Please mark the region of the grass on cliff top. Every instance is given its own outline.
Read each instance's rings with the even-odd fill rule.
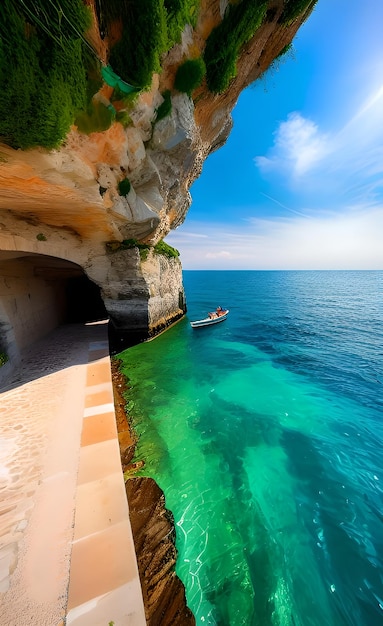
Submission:
[[[214,93],[222,93],[228,88],[231,80],[236,76],[237,62],[242,46],[250,40],[262,23],[265,16],[268,3],[268,0],[243,0],[239,3],[229,5],[222,21],[217,27],[213,29],[207,40],[204,55],[206,67],[206,79],[209,90]]]
[[[165,256],[169,258],[178,258],[180,254],[179,251],[162,240],[160,240],[154,247],[154,249],[155,253],[164,255]]]
[[[122,242],[111,242],[107,244],[107,250],[112,253],[117,251],[138,248],[141,260],[146,260],[148,254],[151,248],[157,254],[163,255],[169,258],[178,258],[180,255],[179,251],[162,240],[161,240],[154,246],[138,242],[138,240],[132,238],[132,239],[123,240]]]
[[[26,4],[11,0],[3,0],[0,15],[0,138],[13,147],[28,148],[34,146],[53,148],[59,145],[66,136],[78,110],[85,107],[87,79],[86,64],[86,55],[83,42],[63,15],[68,16],[79,32],[83,32],[90,24],[90,13],[80,0],[60,0],[61,11],[55,4],[46,0],[34,0]]]

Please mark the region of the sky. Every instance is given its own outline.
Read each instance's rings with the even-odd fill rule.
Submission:
[[[200,177],[191,187],[192,204],[184,224],[167,236],[166,241],[180,251],[182,267],[188,269],[383,269],[383,0],[319,0],[313,12],[294,37],[292,50],[260,79],[242,93],[233,112],[234,126],[226,145],[208,157]]]

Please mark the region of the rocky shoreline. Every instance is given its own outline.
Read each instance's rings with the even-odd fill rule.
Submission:
[[[126,388],[126,381],[119,369],[119,360],[114,358],[111,362],[116,417],[121,456],[122,468],[124,472],[131,472],[131,476],[126,481],[126,491],[129,503],[130,517],[145,608],[146,619],[149,626],[195,626],[195,618],[187,606],[184,586],[175,571],[177,552],[175,546],[175,531],[172,513],[165,508],[165,496],[154,480],[150,478],[134,476],[134,472],[143,466],[133,462],[136,440],[135,435],[131,428],[125,410],[124,392]]]

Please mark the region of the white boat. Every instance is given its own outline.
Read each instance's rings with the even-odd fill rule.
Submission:
[[[203,319],[190,322],[192,328],[198,328],[211,325],[216,324],[225,320],[229,313],[229,309],[221,309],[213,313],[209,313],[208,317]]]

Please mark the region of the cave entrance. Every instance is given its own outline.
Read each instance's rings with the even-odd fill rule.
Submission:
[[[27,252],[0,250],[0,327],[2,339],[2,350],[7,352],[8,356],[20,354],[22,350],[61,324],[92,322],[108,318],[99,287],[88,278],[80,266],[72,262],[56,257]]]
[[[60,306],[60,313],[61,323],[81,323],[92,322],[107,319],[108,315],[98,286],[88,278],[81,267],[74,263],[61,259],[39,255],[32,260],[35,276],[43,280],[54,289],[56,296],[56,301]]]
[[[107,319],[108,315],[100,293],[100,288],[94,283],[84,274],[84,275],[68,277],[66,285],[66,296],[67,306],[66,323],[91,322]]]

